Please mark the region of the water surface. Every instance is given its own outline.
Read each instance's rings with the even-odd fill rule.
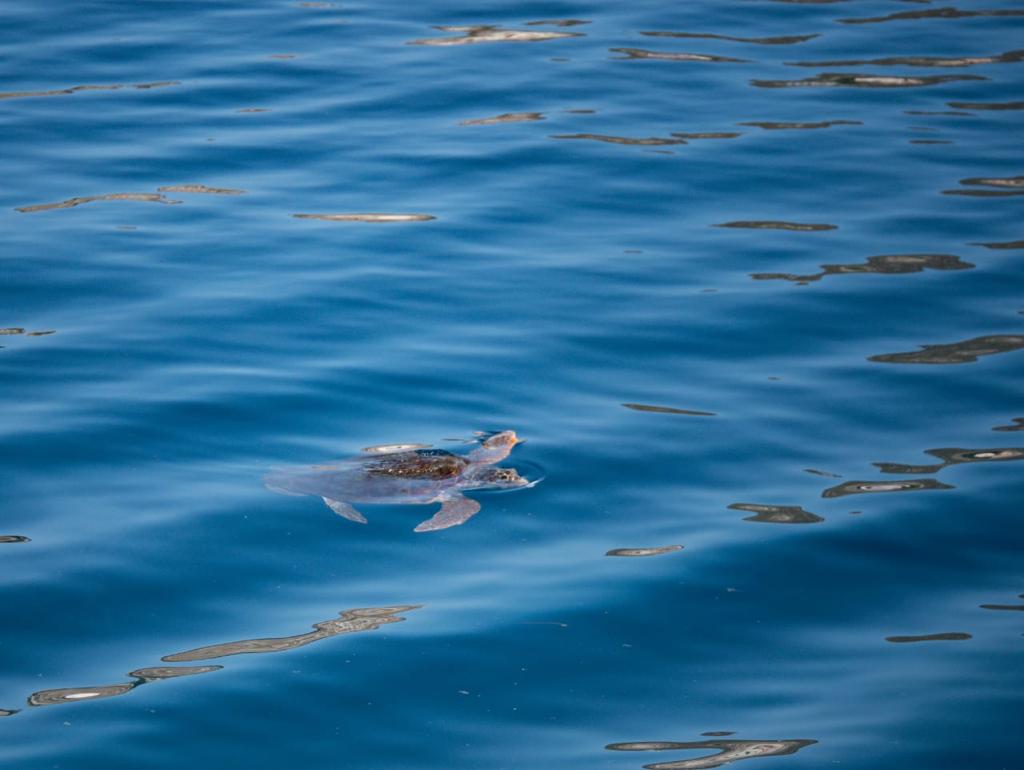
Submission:
[[[3,608],[0,765],[12,768],[530,768],[749,767],[1015,767],[1022,663],[1021,470],[1020,445],[1024,318],[1020,287],[1024,6],[1009,0],[954,6],[870,0],[843,2],[542,3],[248,2],[82,4],[50,0],[3,6],[0,123],[4,135],[0,337]],[[503,494],[471,493],[484,508],[462,527],[416,535],[424,507],[374,506],[364,527],[335,516],[319,499],[275,496],[260,483],[269,467],[326,463],[372,447],[414,443],[467,452],[476,432],[509,429],[526,438],[506,464],[544,469],[542,484]]]

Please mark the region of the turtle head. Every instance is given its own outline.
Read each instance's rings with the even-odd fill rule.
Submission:
[[[509,489],[525,487],[530,485],[530,481],[520,475],[515,468],[497,468],[485,467],[477,470],[471,476],[473,485],[482,488],[488,488]]]
[[[480,446],[470,452],[468,456],[471,462],[487,464],[492,464],[500,461],[508,456],[514,446],[522,441],[513,430],[507,430],[488,436],[482,440]]]

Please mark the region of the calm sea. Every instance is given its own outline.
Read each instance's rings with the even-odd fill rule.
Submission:
[[[156,768],[426,770],[710,768],[738,760],[744,770],[1019,768],[1024,652],[1024,476],[1024,156],[1024,5],[1021,1],[745,0],[443,3],[146,0],[9,0],[0,6],[0,228],[0,566],[0,766],[14,770]],[[541,482],[527,490],[470,493],[483,510],[460,528],[413,533],[437,506],[364,504],[365,527],[340,518],[315,498],[274,495],[261,480],[271,467],[323,464],[380,444],[417,443],[464,454],[482,432],[511,429],[525,439],[502,464]]]

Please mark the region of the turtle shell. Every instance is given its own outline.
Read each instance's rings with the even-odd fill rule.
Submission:
[[[470,463],[465,458],[443,450],[433,449],[421,449],[413,451],[385,454],[363,463],[364,470],[368,476],[436,480],[449,479],[459,475]]]

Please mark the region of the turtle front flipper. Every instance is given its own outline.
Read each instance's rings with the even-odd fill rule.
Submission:
[[[463,524],[480,510],[481,506],[478,501],[459,495],[442,500],[442,508],[432,517],[416,526],[414,532],[421,532],[439,530]]]
[[[364,524],[368,523],[366,518],[352,506],[348,503],[331,499],[326,497],[322,498],[328,507],[337,514],[349,520],[359,523]]]

